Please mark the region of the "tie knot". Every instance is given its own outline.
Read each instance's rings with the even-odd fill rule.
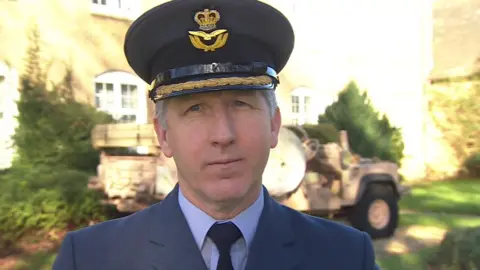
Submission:
[[[232,245],[243,235],[236,225],[231,222],[226,223],[217,223],[213,225],[210,229],[207,234],[210,237],[217,247],[220,253],[226,252],[229,253]]]

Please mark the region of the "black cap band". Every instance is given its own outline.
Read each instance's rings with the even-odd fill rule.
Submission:
[[[278,80],[277,74],[275,70],[264,63],[258,62],[243,64],[225,63],[217,63],[193,65],[172,69],[159,73],[151,83],[151,89],[154,89],[160,85],[174,83],[194,78],[199,76],[210,75],[236,74],[253,75],[266,75]]]

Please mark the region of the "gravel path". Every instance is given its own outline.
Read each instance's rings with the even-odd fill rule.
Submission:
[[[391,255],[397,255],[414,252],[427,247],[438,245],[442,240],[447,231],[441,228],[428,226],[412,225],[413,226],[402,227],[398,228],[394,236],[390,238],[377,240],[374,241],[374,246],[377,258],[382,258]]]

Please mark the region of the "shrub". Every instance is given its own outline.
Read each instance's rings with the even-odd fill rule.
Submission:
[[[473,154],[465,160],[464,165],[465,169],[467,172],[468,176],[473,177],[480,177],[480,152]]]
[[[468,228],[456,229],[447,233],[439,248],[428,260],[428,264],[432,270],[454,270],[458,269],[465,270],[471,270],[480,269],[480,227]]]
[[[74,99],[73,78],[73,72],[67,68],[64,79],[61,83],[48,87],[46,73],[39,64],[38,32],[33,31],[30,47],[28,53],[26,73],[21,76],[20,98],[17,104],[19,113],[18,118],[18,126],[12,138],[16,149],[17,157],[13,164],[21,164],[44,165],[67,168],[84,171],[95,171],[99,160],[99,152],[93,149],[91,141],[91,131],[96,124],[112,122],[112,118],[107,114],[98,111],[90,105],[78,102]]]
[[[89,221],[102,221],[107,219],[106,210],[100,203],[100,194],[87,189],[88,174],[78,171],[39,165],[32,166],[24,165],[19,165],[10,169],[7,173],[0,176],[0,222],[0,235],[2,235],[2,245],[8,245],[15,242],[20,237],[29,232],[38,231],[60,230],[71,226],[76,227],[88,225]]]
[[[18,159],[15,161],[21,164],[41,164],[53,166],[69,168],[84,171],[94,171],[99,161],[99,152],[92,147],[90,136],[91,131],[96,124],[104,122],[109,118],[88,105],[72,101],[58,103],[53,100],[39,101],[29,99],[26,94],[22,94],[22,98],[19,103],[19,125],[13,137],[17,152]],[[41,91],[41,89],[27,89],[33,91]]]
[[[65,79],[59,84],[48,87],[46,76],[39,64],[38,34],[34,29],[28,55],[26,71],[21,77],[20,98],[18,102],[18,126],[12,139],[16,150],[16,157],[11,168],[0,173],[0,245],[10,245],[29,232],[56,230],[87,225],[90,220],[106,220],[106,209],[101,204],[100,194],[87,188],[88,172],[94,172],[98,164],[99,154],[92,146],[90,138],[91,131],[96,124],[111,122],[111,116],[96,111],[92,106],[75,101],[73,93],[72,72],[67,69]]]
[[[480,69],[477,72],[464,78],[455,78],[447,79],[435,83],[429,91],[429,104],[428,109],[436,128],[441,132],[443,140],[453,151],[454,157],[458,162],[463,162],[476,153],[480,152],[480,104],[477,99],[480,95]]]
[[[325,114],[319,116],[318,123],[331,123],[339,130],[343,130],[347,131],[350,147],[353,152],[364,157],[373,158],[377,158],[394,162],[400,165],[401,160],[403,157],[404,144],[402,135],[400,129],[392,126],[386,115],[381,116],[374,108],[369,99],[366,93],[361,94],[355,83],[351,82],[339,93],[338,100],[326,108]]]

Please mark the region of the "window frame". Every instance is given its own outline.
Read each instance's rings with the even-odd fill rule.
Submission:
[[[0,170],[9,168],[11,165],[15,154],[15,150],[11,136],[14,135],[16,127],[18,127],[18,121],[16,117],[18,116],[18,111],[16,102],[20,99],[19,84],[19,75],[15,68],[11,67],[7,63],[0,61],[0,75],[3,79],[0,85],[0,95],[2,96],[0,99],[0,109],[2,116],[0,119],[0,126],[2,126],[2,131],[0,134],[0,151],[2,154],[0,157]]]
[[[291,123],[294,125],[301,125],[310,123],[310,114],[312,110],[312,106],[314,98],[312,90],[304,87],[299,87],[290,92],[290,107]]]
[[[6,84],[6,80],[7,80],[6,74],[0,71],[0,121],[3,120],[5,113],[5,105],[4,107],[5,99],[4,92],[5,92],[3,88],[4,84]]]
[[[90,4],[91,6],[91,12],[96,15],[100,15],[122,19],[133,20],[137,18],[140,14],[141,10],[141,1],[135,0],[91,0]]]
[[[135,121],[128,121],[128,123],[145,124],[147,123],[147,105],[146,84],[138,77],[130,73],[122,71],[108,71],[95,77],[93,84],[94,105],[97,110],[111,114],[115,120],[122,123],[126,122],[121,120],[123,116],[135,115]],[[136,90],[136,96],[134,100],[136,107],[132,108],[124,107],[123,104],[124,96],[122,92],[122,86],[124,85],[135,86]],[[100,94],[102,99],[107,99],[106,90],[101,93],[97,93],[97,84],[103,84],[104,86],[108,84],[112,84],[112,94],[113,102],[109,104],[104,100],[100,100],[100,103],[96,102]],[[106,89],[106,87],[101,88]]]

